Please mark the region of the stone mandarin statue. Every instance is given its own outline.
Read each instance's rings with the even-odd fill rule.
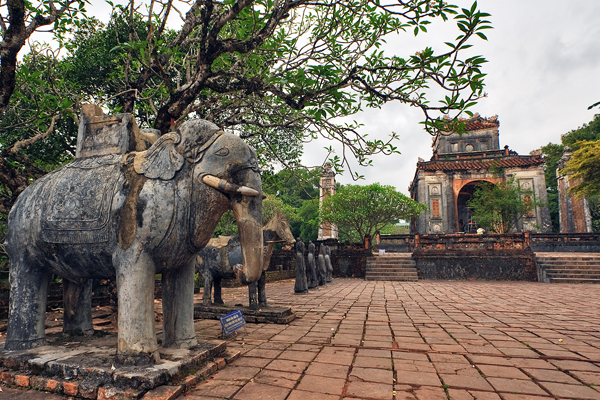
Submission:
[[[308,287],[310,289],[318,289],[318,282],[316,270],[315,259],[315,245],[311,240],[308,245],[308,251],[306,268]]]
[[[324,253],[325,252],[324,248],[326,247],[322,244],[321,244],[319,249],[319,253],[317,258],[318,262],[318,270],[317,268],[318,282],[319,286],[327,285],[326,284],[326,278],[327,270]]]
[[[323,246],[324,248],[324,259],[326,267],[326,277],[325,279],[327,283],[331,283],[332,281],[332,277],[333,269],[331,261],[331,249],[327,246]]]
[[[294,289],[295,293],[304,294],[308,293],[308,288],[305,268],[304,257],[305,246],[300,237],[296,238],[296,276],[295,287]]]

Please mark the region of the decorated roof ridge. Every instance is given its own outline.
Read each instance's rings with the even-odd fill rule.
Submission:
[[[447,160],[418,161],[417,165],[417,170],[441,171],[464,170],[469,170],[488,169],[492,167],[499,168],[524,167],[543,165],[546,160],[542,157],[537,155],[531,156],[526,156],[513,155],[500,158],[482,159],[464,160],[466,159]]]
[[[467,123],[465,129],[467,132],[491,128],[495,127],[499,127],[500,123],[499,124],[498,114],[490,117],[481,117],[479,113],[474,113],[473,117],[467,118],[459,118],[458,121]],[[445,117],[445,119],[450,119],[449,117]]]

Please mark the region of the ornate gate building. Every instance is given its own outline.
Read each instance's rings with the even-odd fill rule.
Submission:
[[[505,146],[502,150],[499,145],[499,123],[497,115],[486,119],[476,114],[472,118],[465,120],[467,133],[460,135],[456,133],[445,133],[434,138],[432,144],[433,154],[429,162],[419,159],[414,179],[408,188],[413,199],[427,205],[429,210],[411,222],[411,232],[421,234],[438,234],[464,231],[473,233],[477,228],[476,221],[472,220],[472,211],[467,203],[473,194],[476,187],[483,182],[497,183],[514,176],[523,188],[532,189],[536,199],[545,203],[547,198],[544,171],[544,160],[539,152],[523,157]],[[547,206],[537,208],[518,225],[517,231],[547,232],[551,230],[550,216]]]

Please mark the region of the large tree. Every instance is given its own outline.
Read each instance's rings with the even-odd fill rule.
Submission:
[[[74,26],[78,25],[80,15],[85,13],[85,0],[68,0],[55,2],[51,0],[34,1],[16,0],[8,0],[0,3],[0,26],[2,37],[0,44],[0,116],[8,106],[16,84],[17,62],[18,54],[32,34],[41,28],[51,25],[57,39],[63,39],[65,34]]]
[[[473,214],[472,219],[481,227],[491,232],[500,233],[505,234],[515,230],[524,219],[535,211],[536,207],[543,205],[540,201],[536,200],[532,189],[525,189],[520,186],[519,181],[513,177],[495,184],[485,182],[478,185],[472,197],[467,203],[473,210]]]
[[[463,56],[474,36],[486,39],[483,30],[490,27],[475,2],[471,8],[460,9],[441,0],[415,0],[384,3],[371,0],[344,1],[284,0],[243,0],[175,2],[168,0],[116,5],[107,26],[93,20],[75,21],[83,2],[71,0],[55,3],[50,0],[34,3],[12,0],[0,5],[3,38],[2,57],[8,50],[10,60],[2,65],[3,75],[15,67],[16,82],[1,80],[7,101],[12,87],[18,88],[10,102],[1,107],[13,114],[3,116],[3,121],[16,121],[3,127],[1,182],[6,195],[5,210],[28,183],[44,172],[37,161],[30,158],[29,147],[50,145],[56,132],[62,135],[65,153],[46,165],[58,165],[69,156],[80,103],[93,100],[113,112],[133,112],[140,124],[157,128],[163,133],[191,116],[206,118],[238,133],[257,147],[264,167],[274,160],[294,169],[302,153],[302,143],[321,136],[344,144],[343,154],[330,157],[337,172],[348,166],[346,157],[351,155],[365,166],[372,154],[397,152],[392,140],[370,139],[359,131],[359,125],[344,118],[368,107],[372,108],[393,101],[420,108],[424,114],[425,127],[433,133],[439,126],[447,130],[449,122],[437,116],[458,116],[483,95],[483,56]],[[73,40],[62,42],[69,52],[65,59],[47,51],[48,63],[55,63],[61,74],[53,76],[50,68],[35,70],[17,68],[16,53],[24,41],[42,22],[50,24],[58,37],[69,31]],[[395,55],[381,49],[387,38],[406,31],[409,35],[425,34],[432,20],[446,20],[453,16],[459,34],[455,40],[446,42],[448,51],[437,54],[429,46],[414,54]],[[182,25],[171,30],[166,23],[170,16],[180,16]]]
[[[415,217],[427,209],[426,205],[417,202],[397,191],[391,186],[375,183],[367,186],[353,185],[340,186],[337,193],[326,198],[321,205],[320,214],[321,221],[336,225],[341,240],[362,241],[366,235],[373,236],[385,226]]]
[[[125,6],[116,6],[110,24],[94,34],[79,37],[79,48],[74,54],[75,60],[84,57],[80,65],[98,72],[105,79],[92,81],[104,101],[115,109],[135,113],[164,133],[191,114],[212,120],[222,126],[234,128],[245,138],[254,138],[264,152],[285,163],[291,161],[284,156],[304,142],[319,135],[342,142],[360,163],[366,164],[370,155],[381,152],[390,153],[396,150],[390,141],[371,140],[360,134],[356,123],[340,123],[338,118],[351,115],[366,107],[378,107],[391,100],[422,108],[429,129],[442,125],[430,111],[440,111],[445,114],[463,111],[483,94],[483,74],[479,68],[486,60],[479,56],[461,58],[463,50],[470,47],[469,39],[475,35],[485,38],[482,30],[488,28],[486,14],[477,10],[477,6],[461,10],[440,0],[401,1],[388,3],[366,0],[356,2],[299,0],[241,0],[217,2],[193,1],[187,13],[177,9],[172,1],[150,2],[145,10],[131,2]],[[436,54],[428,47],[414,55],[391,55],[379,49],[388,37],[410,29],[413,34],[424,33],[433,19],[447,19],[454,14],[459,34],[454,42],[448,42],[448,52]],[[165,20],[174,13],[179,13],[183,24],[178,31],[169,30]],[[441,103],[433,105],[427,95],[435,87],[442,89]],[[343,156],[331,159],[338,168],[348,164]],[[101,57],[89,58],[88,54],[98,48],[105,49]]]

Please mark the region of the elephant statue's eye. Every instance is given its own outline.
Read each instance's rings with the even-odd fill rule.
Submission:
[[[227,148],[222,148],[217,151],[216,152],[215,154],[219,156],[227,156],[229,153],[229,149]]]

